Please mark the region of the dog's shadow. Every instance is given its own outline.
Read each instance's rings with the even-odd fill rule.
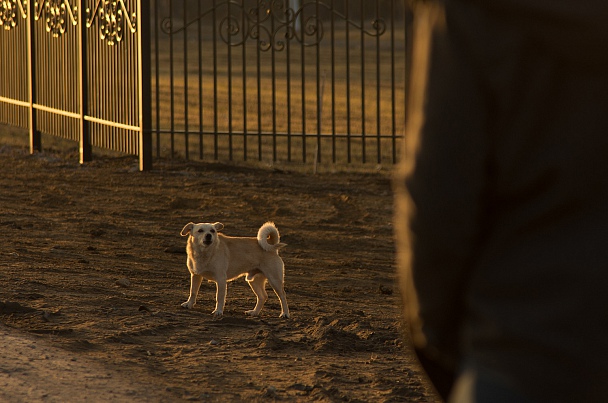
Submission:
[[[226,316],[222,316],[222,317],[214,319],[207,323],[207,325],[227,326],[244,327],[255,327],[266,323],[262,319],[254,317],[246,317]]]

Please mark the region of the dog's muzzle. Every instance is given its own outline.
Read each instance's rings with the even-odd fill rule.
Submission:
[[[209,246],[207,245],[211,245],[213,241],[211,234],[207,234],[204,238],[203,240],[203,244]]]

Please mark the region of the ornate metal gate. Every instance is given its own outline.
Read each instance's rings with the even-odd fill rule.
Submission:
[[[2,71],[0,78],[0,121],[29,129],[31,152],[41,149],[41,132],[80,142],[80,162],[90,160],[93,145],[140,156],[140,169],[148,169],[151,165],[150,117],[149,8],[134,0],[46,0],[42,1],[22,0],[3,0],[0,4],[0,56]]]

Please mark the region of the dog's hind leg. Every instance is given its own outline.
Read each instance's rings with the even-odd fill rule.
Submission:
[[[189,297],[187,301],[181,304],[182,307],[190,309],[196,304],[197,297],[203,278],[202,276],[195,274],[191,274],[191,279],[190,292]]]
[[[258,316],[266,301],[267,301],[268,295],[265,289],[266,278],[262,273],[257,273],[251,280],[248,274],[247,281],[251,288],[255,294],[257,299],[254,309],[244,312],[248,315],[254,316]]]
[[[268,281],[275,293],[278,297],[280,301],[281,305],[281,311],[280,318],[289,318],[290,314],[286,298],[286,294],[284,290],[284,275],[283,264],[284,263],[280,262],[281,269],[277,270],[267,271]]]

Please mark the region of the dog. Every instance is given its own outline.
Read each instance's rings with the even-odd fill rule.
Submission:
[[[225,226],[221,223],[196,223],[189,222],[181,231],[181,236],[188,236],[187,247],[187,265],[191,275],[191,281],[189,299],[180,305],[185,308],[191,309],[195,305],[199,289],[203,278],[216,283],[216,305],[212,314],[218,317],[223,315],[227,290],[227,282],[245,275],[247,281],[257,298],[255,308],[244,313],[253,316],[258,316],[268,298],[265,288],[267,279],[280,301],[281,307],[280,318],[289,318],[290,314],[284,289],[284,263],[278,253],[286,244],[280,242],[280,237],[277,227],[271,222],[264,223],[258,231],[257,237],[232,237],[219,233]]]

